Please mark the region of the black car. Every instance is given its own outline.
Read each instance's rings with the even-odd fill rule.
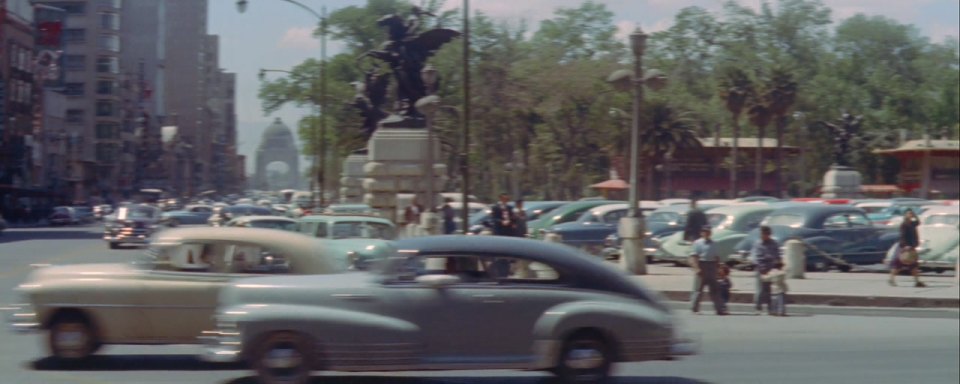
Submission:
[[[899,237],[899,233],[886,228],[874,226],[862,209],[848,205],[803,204],[785,207],[772,212],[761,224],[771,227],[772,236],[782,247],[787,240],[798,239],[806,244],[805,259],[806,269],[813,271],[825,271],[835,267],[842,271],[849,271],[852,265],[870,265],[882,263],[886,252]],[[759,228],[752,231],[735,248],[736,253],[729,258],[744,264],[752,264],[750,260],[750,251],[759,237]]]
[[[105,226],[103,239],[108,242],[110,249],[117,249],[122,244],[147,244],[151,235],[160,227],[161,210],[155,206],[143,204],[133,204],[120,207],[114,215],[105,216],[104,222]]]

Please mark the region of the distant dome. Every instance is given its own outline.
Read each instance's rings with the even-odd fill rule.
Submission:
[[[280,118],[276,118],[274,122],[269,126],[265,130],[262,135],[262,141],[264,142],[275,141],[272,139],[278,139],[285,140],[293,138],[293,134],[290,128],[282,122]]]

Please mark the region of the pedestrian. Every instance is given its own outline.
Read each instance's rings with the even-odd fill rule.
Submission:
[[[520,199],[515,201],[515,205],[513,210],[515,219],[514,226],[514,235],[517,237],[526,237],[527,233],[527,219],[525,211],[523,205],[524,203],[522,199]]]
[[[423,206],[419,202],[418,198],[415,197],[409,206],[404,210],[404,217],[407,236],[411,237],[416,235],[416,230],[420,223],[421,214],[423,211]]]
[[[888,283],[892,286],[896,286],[895,277],[901,270],[909,270],[915,281],[915,287],[925,287],[926,285],[919,280],[918,255],[916,249],[919,244],[919,236],[917,228],[919,225],[919,221],[912,209],[907,209],[904,215],[903,221],[900,226],[900,237],[892,259],[890,262],[890,274]]]
[[[725,264],[720,264],[718,274],[718,284],[722,301],[725,307],[727,307],[730,301],[730,294],[732,287],[732,282],[729,277],[730,275],[730,268]]]
[[[699,238],[700,230],[702,228],[708,224],[707,218],[704,212],[697,208],[697,202],[694,198],[690,204],[690,209],[687,214],[686,222],[684,232],[684,240],[686,241],[693,242]]]
[[[770,306],[771,300],[771,283],[763,280],[763,276],[781,264],[781,257],[779,244],[771,237],[772,233],[770,226],[760,226],[760,241],[756,242],[752,250],[751,255],[755,268],[756,291],[754,296],[755,312],[756,315],[762,314],[763,304],[767,304],[768,313],[773,314],[773,310]]]
[[[515,217],[513,207],[509,205],[510,197],[504,193],[500,193],[498,203],[493,206],[491,210],[491,217],[493,224],[493,229],[494,235],[505,236],[513,236],[515,233]]]
[[[787,293],[786,274],[779,266],[764,275],[764,281],[771,284],[771,291],[770,314],[774,316],[786,316],[786,291]]]
[[[441,207],[441,210],[443,221],[444,234],[452,234],[456,231],[455,216],[455,211],[451,204],[454,201],[450,198],[445,198],[444,201],[445,204]]]
[[[717,248],[711,238],[711,231],[710,227],[704,226],[701,230],[700,238],[694,242],[690,259],[690,264],[694,272],[693,291],[691,295],[691,309],[694,314],[699,313],[700,300],[704,286],[707,286],[717,315],[728,315],[726,306],[721,297],[721,288],[718,281],[718,266],[721,264],[720,255]]]

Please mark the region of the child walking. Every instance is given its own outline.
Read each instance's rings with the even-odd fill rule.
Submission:
[[[774,316],[786,316],[786,293],[788,289],[787,287],[785,273],[780,268],[776,268],[763,275],[763,282],[771,282],[771,293],[770,314]]]

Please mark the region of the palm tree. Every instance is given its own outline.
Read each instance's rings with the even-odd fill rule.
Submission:
[[[646,112],[649,117],[649,125],[641,131],[642,151],[645,157],[651,160],[646,162],[651,180],[654,165],[661,165],[666,173],[666,179],[670,181],[670,160],[676,151],[682,149],[698,149],[703,147],[696,133],[696,123],[687,112],[679,112],[664,101],[653,101],[647,104]],[[653,183],[648,180],[647,185],[648,190],[646,196],[652,196],[650,189]],[[668,184],[667,189],[671,189]]]
[[[723,100],[728,111],[732,114],[733,120],[733,138],[731,155],[730,178],[730,197],[734,199],[737,195],[738,147],[738,142],[740,131],[739,120],[750,94],[752,93],[752,85],[746,73],[738,68],[729,68],[720,80],[720,84],[719,95]],[[721,143],[715,143],[717,147]]]
[[[776,189],[782,196],[783,192],[782,184],[783,180],[783,137],[787,122],[787,115],[790,109],[796,101],[798,87],[790,72],[781,67],[777,67],[773,69],[770,83],[770,90],[767,95],[768,105],[776,123],[776,137],[777,141],[776,160]]]
[[[765,135],[765,127],[769,124],[773,117],[772,113],[767,101],[766,93],[762,98],[754,98],[751,106],[748,111],[750,122],[758,128],[757,137],[757,146],[755,158],[755,194],[761,191],[763,169],[764,169],[762,156],[763,142]]]

